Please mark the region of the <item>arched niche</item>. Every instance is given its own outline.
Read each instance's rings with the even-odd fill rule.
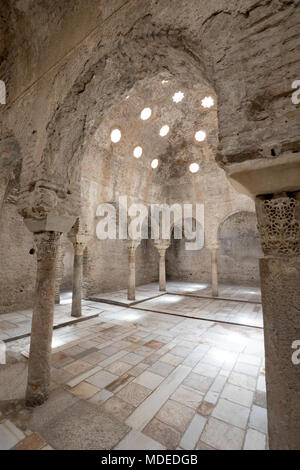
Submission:
[[[218,253],[218,264],[219,282],[223,283],[259,285],[260,281],[259,272],[258,260],[262,255],[258,230],[257,229],[257,221],[255,213],[247,211],[239,211],[228,216],[220,225],[218,231],[218,235],[220,247]]]
[[[188,250],[186,244],[194,241],[187,233],[182,230],[182,239],[175,239],[174,233],[177,230],[179,236],[180,226],[175,224],[171,230],[170,246],[166,253],[166,272],[167,280],[198,281],[208,282],[210,279],[210,251],[201,244],[198,249]],[[196,219],[193,218],[188,222],[192,222],[192,230],[195,231],[196,225]],[[203,226],[199,220],[198,223],[199,228],[204,232]],[[184,219],[183,224],[188,220],[189,219]]]

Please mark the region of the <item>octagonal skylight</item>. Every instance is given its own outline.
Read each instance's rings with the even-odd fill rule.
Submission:
[[[113,129],[111,133],[111,141],[114,143],[118,143],[120,141],[121,137],[121,133],[120,129],[116,129],[118,128],[114,129]]]
[[[202,130],[200,130],[196,132],[195,137],[196,141],[199,142],[203,142],[206,138],[206,132]]]

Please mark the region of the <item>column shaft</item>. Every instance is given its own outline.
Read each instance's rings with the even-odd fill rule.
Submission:
[[[60,290],[63,277],[64,270],[63,255],[63,249],[62,245],[61,240],[60,241],[57,254],[56,263],[56,272],[55,293],[55,304],[60,304]]]
[[[260,268],[264,324],[265,346],[266,376],[268,412],[269,442],[270,449],[279,450],[300,450],[300,365],[293,364],[292,359],[293,350],[292,345],[295,340],[300,340],[300,321],[299,317],[300,307],[300,259],[288,258],[277,259],[271,258],[260,259]]]
[[[128,300],[135,300],[136,277],[135,268],[135,250],[130,248],[129,249],[128,260],[129,264],[128,285]]]
[[[37,247],[37,273],[35,295],[32,323],[30,349],[28,365],[28,381],[26,395],[26,403],[30,406],[36,406],[41,404],[48,398],[50,386],[50,366],[54,308],[55,292],[56,257],[59,240],[61,234],[56,232],[44,232],[35,235]]]
[[[215,297],[219,296],[218,295],[218,277],[217,258],[217,248],[211,248],[211,262],[212,290],[212,295]]]
[[[71,315],[74,317],[81,317],[82,313],[82,294],[83,260],[83,249],[79,249],[76,247],[74,247],[74,258],[73,273],[72,296],[72,311]]]
[[[165,249],[164,252],[160,252],[159,265],[159,290],[162,291],[166,291],[166,275],[165,256]]]

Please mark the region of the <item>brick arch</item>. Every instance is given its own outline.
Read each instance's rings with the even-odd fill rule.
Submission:
[[[30,190],[34,189],[40,202],[45,201],[45,212],[53,211],[57,213],[77,215],[80,207],[80,188],[81,162],[87,147],[101,123],[106,112],[128,94],[138,81],[157,76],[164,71],[182,82],[191,83],[202,81],[209,84],[202,58],[192,54],[186,46],[183,31],[179,30],[162,31],[156,30],[148,19],[142,19],[127,36],[122,38],[107,55],[101,57],[101,50],[95,50],[62,103],[58,106],[47,127],[47,140],[37,172],[36,181],[32,182]],[[22,209],[22,215],[26,217],[32,216],[32,209],[28,203]],[[37,180],[45,182],[42,189]],[[32,205],[36,205],[33,197],[31,197]]]

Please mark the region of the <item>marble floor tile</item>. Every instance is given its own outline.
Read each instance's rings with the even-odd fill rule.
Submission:
[[[81,374],[73,378],[67,382],[67,385],[70,387],[74,387],[89,377],[92,376],[101,370],[101,367],[97,366],[96,366]]]
[[[111,414],[117,419],[122,422],[125,421],[128,416],[133,412],[134,408],[134,406],[133,406],[121,399],[117,396],[113,396],[106,401],[105,402],[102,406],[103,409],[106,413]]]
[[[77,360],[63,367],[63,369],[69,372],[75,376],[76,375],[78,375],[88,370],[89,369],[91,369],[91,364],[88,363],[81,360]]]
[[[133,366],[139,364],[137,363],[143,362],[144,358],[144,357],[134,353],[128,353],[128,354],[122,357],[122,361],[127,363],[133,365]]]
[[[172,450],[176,449],[180,441],[181,437],[181,433],[169,426],[163,423],[156,419],[153,419],[146,427],[143,431],[143,435],[144,434],[157,441],[161,443],[167,450]]]
[[[195,409],[199,406],[202,401],[204,397],[204,394],[194,389],[187,387],[183,385],[180,385],[177,389],[173,395],[171,395],[171,399],[179,402],[194,409]]]
[[[83,399],[89,399],[99,391],[99,388],[96,387],[86,382],[81,382],[81,383],[77,385],[73,388],[70,391],[75,395]]]
[[[226,384],[222,393],[221,392],[221,397],[241,405],[248,407],[250,407],[253,401],[254,396],[254,392],[231,384]]]
[[[163,377],[166,377],[174,370],[175,366],[159,361],[155,363],[148,369],[148,371],[159,375]]]
[[[245,450],[265,450],[266,448],[266,435],[253,429],[248,429],[247,433],[246,434],[245,442],[243,448]]]
[[[139,384],[151,390],[155,390],[160,384],[164,379],[162,376],[153,373],[148,370],[144,372],[135,379],[134,382],[135,383]]]
[[[91,384],[94,385],[99,388],[105,388],[119,377],[115,375],[103,370],[102,370],[87,378],[86,381]]]
[[[255,365],[253,365],[241,362],[239,362],[235,365],[234,370],[235,371],[243,374],[252,376],[256,378],[258,374],[259,370],[259,366]]]
[[[250,416],[249,425],[252,428],[256,429],[256,430],[266,434],[267,432],[267,412],[266,408],[258,407],[260,406],[253,405]]]
[[[178,366],[160,385],[160,387],[153,392],[132,414],[126,421],[126,424],[137,430],[142,430],[147,424],[152,419],[162,406],[174,392],[177,388],[183,381],[190,372],[190,368],[183,366]]]
[[[0,450],[8,450],[15,446],[18,442],[19,439],[15,436],[15,434],[10,431],[3,423],[0,423]]]
[[[263,392],[256,390],[254,394],[254,398],[253,403],[254,404],[260,407],[267,408],[266,393],[267,392]]]
[[[146,399],[152,392],[150,389],[138,384],[133,382],[127,385],[118,392],[117,396],[128,403],[135,407],[136,407]]]
[[[105,370],[115,375],[121,376],[121,375],[125,374],[128,370],[132,369],[132,365],[130,364],[125,363],[121,361],[116,361],[111,364],[105,367]]]
[[[197,390],[204,393],[207,392],[212,384],[213,380],[211,377],[202,376],[197,373],[192,372],[185,380],[183,384],[189,387]]]
[[[235,372],[232,372],[228,380],[228,382],[232,384],[249,390],[254,391],[256,387],[256,378],[239,373]]]
[[[245,432],[241,429],[221,421],[212,417],[208,421],[201,436],[201,441],[218,450],[241,450],[243,444]]]
[[[250,412],[250,409],[240,405],[221,398],[218,402],[212,413],[212,416],[235,426],[245,429],[247,424]]]
[[[191,408],[187,407],[180,403],[172,400],[168,400],[162,407],[157,414],[156,417],[158,420],[166,424],[179,431],[184,432],[195,414],[195,411]]]
[[[168,353],[164,355],[160,358],[161,363],[162,362],[164,362],[175,367],[182,363],[184,358],[176,356],[170,353]]]
[[[147,436],[146,435],[135,430],[131,430],[119,443],[114,449],[117,450],[164,450],[165,448],[163,445]]]
[[[198,405],[197,411],[201,416],[205,417],[210,416],[215,407],[215,405],[211,403],[206,401],[202,401],[199,406]]]
[[[113,393],[105,389],[103,389],[99,391],[89,399],[90,402],[96,404],[101,404],[113,396]]]
[[[196,414],[193,418],[187,429],[181,439],[180,444],[179,444],[182,449],[189,450],[193,450],[195,447],[201,435],[207,420],[202,416]]]
[[[46,445],[45,441],[36,433],[32,433],[31,435],[27,436],[14,447],[14,450],[39,450]]]
[[[193,372],[195,372],[199,374],[200,375],[209,377],[214,378],[218,375],[220,368],[220,367],[215,366],[205,363],[204,364],[201,360],[193,370]]]

